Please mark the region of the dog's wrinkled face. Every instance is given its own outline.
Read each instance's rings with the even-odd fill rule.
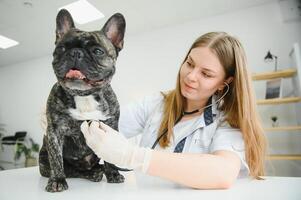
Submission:
[[[110,83],[110,81],[115,72],[115,64],[118,53],[123,48],[123,40],[125,29],[125,18],[120,14],[116,14],[111,17],[100,31],[86,32],[75,28],[73,20],[70,14],[65,10],[61,10],[57,16],[56,41],[56,47],[53,54],[53,68],[56,76],[59,82],[65,89],[70,90],[74,93],[79,95],[85,91],[99,89]]]

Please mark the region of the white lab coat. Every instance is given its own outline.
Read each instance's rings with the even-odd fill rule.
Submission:
[[[175,147],[183,138],[187,137],[184,147],[183,152],[196,153],[212,153],[219,150],[227,150],[236,153],[239,157],[241,161],[241,167],[239,177],[246,177],[249,173],[249,169],[245,159],[244,141],[240,130],[230,127],[228,123],[225,122],[221,123],[223,114],[216,109],[216,104],[213,103],[212,107],[212,113],[215,116],[213,122],[207,126],[205,124],[204,115],[185,121],[177,123],[174,128],[174,136],[169,147],[162,149],[158,144],[155,149],[172,152],[174,151]],[[131,104],[124,108],[121,108],[121,112],[119,122],[119,130],[125,137],[130,138],[136,136],[141,135],[140,146],[148,147],[152,147],[156,140],[157,139],[158,131],[161,121],[163,110],[163,96],[159,93],[154,95],[146,97],[141,101]]]

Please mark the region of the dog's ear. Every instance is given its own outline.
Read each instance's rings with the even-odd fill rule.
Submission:
[[[119,52],[123,47],[124,39],[123,41],[126,25],[125,19],[123,15],[119,13],[116,13],[108,19],[101,31],[102,31],[107,38],[111,41],[117,50]]]
[[[70,13],[65,9],[61,9],[57,15],[56,20],[56,39],[55,43],[65,35],[71,28],[75,28],[74,22]]]

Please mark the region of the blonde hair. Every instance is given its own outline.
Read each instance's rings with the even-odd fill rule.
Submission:
[[[244,138],[246,160],[250,169],[250,175],[255,178],[260,179],[260,176],[264,175],[264,165],[266,150],[266,141],[256,108],[255,99],[250,73],[247,67],[247,62],[244,50],[240,42],[235,38],[223,32],[211,32],[201,36],[193,43],[186,56],[182,64],[185,62],[191,50],[197,47],[207,47],[211,49],[218,58],[224,68],[226,76],[225,79],[232,76],[233,80],[229,85],[229,92],[224,98],[223,103],[217,108],[225,113],[225,120],[229,123],[231,127],[240,129]],[[181,93],[180,84],[180,70],[177,77],[176,89],[164,94],[164,112],[158,134],[158,137],[167,130],[167,134],[163,136],[159,143],[162,148],[167,147],[173,134],[173,129],[175,122],[181,115],[184,110],[185,100]]]

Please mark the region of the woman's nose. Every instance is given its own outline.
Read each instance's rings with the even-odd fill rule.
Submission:
[[[194,68],[194,69],[190,71],[187,75],[187,78],[191,81],[196,81],[198,78],[198,72],[196,68]]]

